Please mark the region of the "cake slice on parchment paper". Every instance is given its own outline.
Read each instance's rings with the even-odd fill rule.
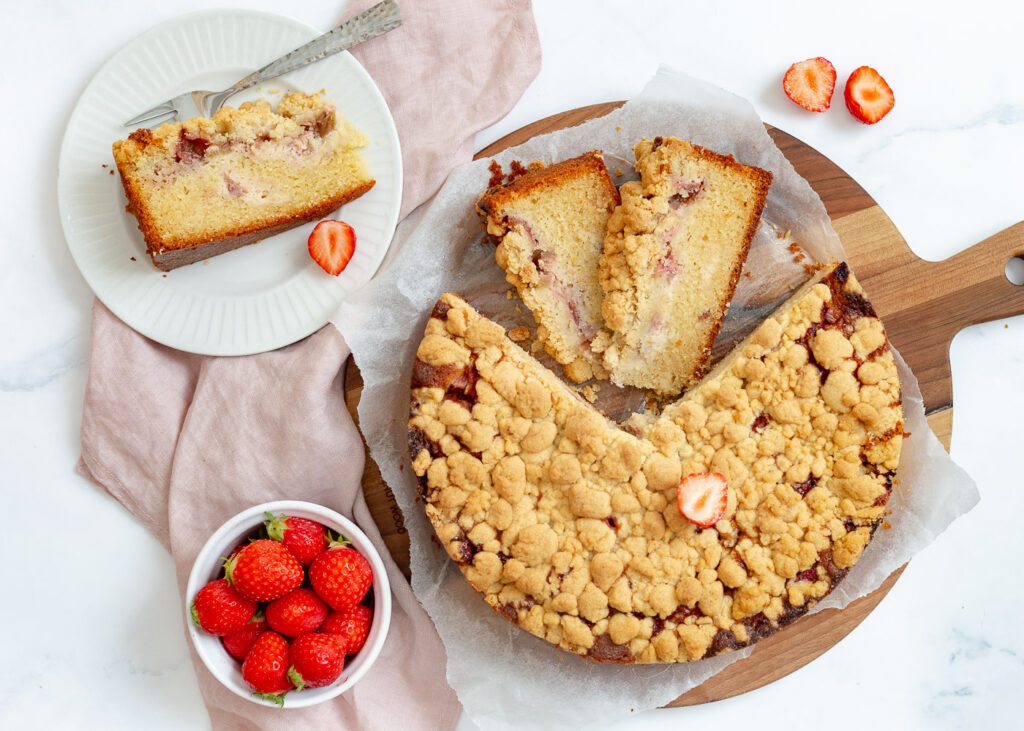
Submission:
[[[622,202],[609,219],[599,277],[604,294],[602,313],[607,330],[594,339],[593,350],[603,353],[603,363],[614,383],[649,389],[661,395],[673,395],[700,378],[706,370],[713,343],[724,318],[762,212],[772,177],[771,173],[675,138],[654,138],[635,145],[636,169],[642,180],[626,182],[620,189]]]
[[[592,152],[545,167],[537,167],[507,183],[491,187],[479,199],[477,206],[485,221],[488,233],[499,240],[495,255],[498,263],[506,272],[506,280],[515,286],[524,303],[530,308],[538,325],[537,337],[551,356],[562,365],[567,377],[578,383],[595,376],[606,377],[600,358],[591,353],[590,343],[603,325],[601,310],[603,295],[598,278],[598,261],[603,249],[607,220],[620,199],[599,151]]]
[[[237,108],[224,107],[212,116],[163,125],[154,130],[140,129],[112,146],[130,211],[136,216],[155,267],[166,271],[215,256],[322,217],[371,189],[375,182],[358,150],[368,144],[366,136],[336,113],[334,105],[315,96],[297,92],[283,96],[274,112],[266,100],[244,103]]]

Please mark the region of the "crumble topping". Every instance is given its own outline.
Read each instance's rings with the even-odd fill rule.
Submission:
[[[566,650],[609,662],[686,662],[748,645],[800,616],[834,588],[861,555],[884,516],[903,440],[900,386],[884,329],[844,263],[819,274],[691,391],[656,415],[630,419],[631,434],[609,421],[505,336],[505,332],[453,294],[442,295],[427,325],[414,368],[409,439],[412,462],[427,513],[445,550],[492,608],[530,632]],[[729,484],[727,512],[713,528],[701,528],[684,519],[675,503],[680,477],[702,471],[722,472]]]

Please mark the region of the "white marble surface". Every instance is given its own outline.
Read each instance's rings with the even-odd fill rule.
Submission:
[[[56,161],[63,128],[77,97],[100,65],[125,42],[157,22],[207,5],[200,0],[5,3],[5,40],[0,53],[8,111],[0,122],[5,155],[0,191],[6,213],[0,279],[0,511],[5,515],[2,625],[7,631],[0,687],[0,728],[203,728],[208,722],[187,654],[171,563],[161,546],[120,506],[74,474],[89,338],[90,292],[68,256],[56,212]],[[821,3],[550,2],[534,7],[545,57],[540,75],[508,117],[478,137],[478,148],[535,119],[572,107],[630,97],[663,62],[748,97],[765,120],[797,136],[838,162],[882,205],[920,257],[940,260],[1024,218],[1024,85],[1019,80],[1024,6],[1017,2]],[[855,631],[821,658],[784,679],[744,696],[696,708],[652,711],[616,728],[672,728],[712,722],[718,727],[816,725],[850,729],[867,723],[894,728],[1008,727],[1020,722],[1014,703],[1024,686],[1024,639],[1017,629],[1024,593],[1014,561],[1022,546],[1019,516],[1024,509],[1019,472],[1024,404],[1024,317],[969,328],[956,337],[952,350],[956,414],[951,454],[977,479],[983,502],[913,561],[887,598]],[[875,65],[894,87],[897,103],[889,117],[871,128],[853,121],[838,94],[826,115],[805,113],[782,96],[779,79],[790,62],[817,55],[832,59],[842,80],[858,64]],[[340,16],[342,1],[320,0],[282,6],[269,0],[223,3],[282,13],[325,30]]]

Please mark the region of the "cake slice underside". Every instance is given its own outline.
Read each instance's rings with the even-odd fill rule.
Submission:
[[[457,296],[444,294],[431,314],[413,369],[409,431],[410,456],[426,511],[446,552],[492,608],[519,626],[561,648],[604,662],[689,662],[750,644],[795,620],[831,592],[861,556],[884,517],[904,437],[899,380],[883,327],[844,263],[817,274],[687,394],[655,416],[641,416],[621,428],[604,417]],[[712,528],[701,528],[683,518],[675,503],[680,476],[705,471],[720,472],[729,483],[726,513]]]
[[[284,96],[274,114],[266,101],[242,104],[237,110],[227,106],[208,119],[200,118],[133,133],[128,139],[114,144],[114,154],[131,211],[137,218],[150,254],[158,268],[169,269],[212,256],[323,216],[369,190],[375,184],[358,149],[367,145],[367,137],[336,114],[332,105],[302,94]]]
[[[622,203],[611,216],[600,264],[600,281],[605,294],[602,312],[608,329],[595,346],[604,353],[604,363],[616,384],[643,387],[670,396],[699,379],[705,372],[712,346],[726,312],[761,215],[772,174],[760,169],[741,165],[732,159],[679,140],[658,138],[636,145],[637,167],[642,179],[624,184],[621,189]]]
[[[495,254],[497,263],[506,271],[506,280],[513,285],[538,322],[537,336],[549,354],[564,367],[567,377],[577,382],[606,375],[589,345],[602,326],[601,307],[603,296],[597,273],[608,217],[620,198],[599,152],[595,151],[548,167],[534,170],[508,184],[490,189],[481,197],[478,206],[486,221],[488,234],[500,238]]]

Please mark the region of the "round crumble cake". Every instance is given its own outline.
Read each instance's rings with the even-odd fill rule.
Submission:
[[[503,329],[451,293],[442,296],[432,312],[413,367],[409,449],[427,515],[448,555],[495,610],[530,632],[566,650],[601,661],[640,663],[693,661],[750,644],[799,617],[835,587],[859,558],[883,518],[900,454],[903,426],[899,379],[883,327],[845,263],[820,271],[696,386],[656,416],[636,416],[622,427],[608,420],[507,337]],[[721,473],[728,481],[728,509],[713,527],[701,528],[680,515],[675,492],[683,475],[710,471]]]

